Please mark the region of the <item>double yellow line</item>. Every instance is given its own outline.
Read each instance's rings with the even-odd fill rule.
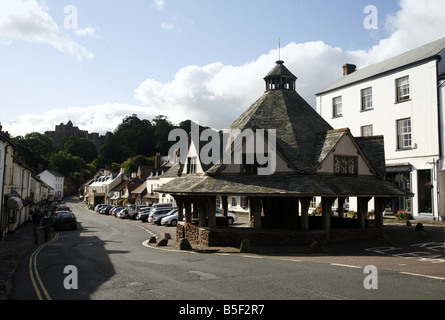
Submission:
[[[37,296],[39,300],[52,300],[48,293],[40,278],[37,267],[37,257],[40,252],[48,245],[58,240],[60,234],[56,233],[54,237],[51,241],[47,242],[36,249],[31,256],[29,262],[29,270],[31,281],[36,292]]]

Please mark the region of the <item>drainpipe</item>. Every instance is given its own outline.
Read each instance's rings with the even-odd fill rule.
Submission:
[[[444,220],[440,213],[441,212],[440,191],[441,176],[440,171],[440,164],[443,160],[442,140],[441,119],[441,115],[444,116],[441,109],[440,88],[445,85],[445,79],[440,83],[438,77],[439,67],[439,63],[440,59],[436,59],[436,83],[438,83],[437,92],[436,90],[437,98],[438,121],[438,129],[439,151],[439,158],[436,163],[437,177],[436,183],[437,185],[436,195],[437,197],[437,204],[438,220]]]
[[[4,206],[4,189],[6,177],[6,170],[5,172],[6,164],[6,158],[7,148],[11,146],[11,144],[6,143],[5,148],[4,157],[3,168],[1,168],[3,171],[3,179],[2,184],[1,197],[0,199],[2,207],[1,210],[0,221],[0,232],[2,233],[3,231],[2,226],[3,228],[3,224],[4,216],[6,212],[6,206]],[[0,239],[1,239],[3,235],[2,234],[0,234]]]

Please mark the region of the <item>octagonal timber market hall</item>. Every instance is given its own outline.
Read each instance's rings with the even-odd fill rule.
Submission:
[[[236,120],[228,130],[232,135],[232,139],[221,139],[220,156],[211,162],[202,160],[203,151],[207,151],[204,140],[190,134],[187,150],[180,150],[182,161],[171,168],[174,179],[159,187],[155,191],[172,195],[178,206],[177,240],[187,238],[191,244],[204,244],[210,246],[239,246],[243,239],[249,239],[252,245],[288,245],[307,244],[314,240],[333,241],[340,239],[355,239],[377,235],[383,226],[383,214],[386,204],[394,198],[412,196],[384,179],[385,173],[384,136],[362,137],[353,137],[349,129],[334,129],[295,91],[297,78],[284,66],[283,60],[278,62],[265,78],[266,92]],[[247,198],[250,218],[250,228],[227,228],[228,196],[241,196]],[[338,208],[342,208],[347,197],[357,197],[357,214],[355,218],[345,217],[341,209],[335,216],[331,208],[334,201],[338,199]],[[308,214],[310,203],[315,196],[321,199],[321,215],[313,216]],[[260,170],[269,164],[257,160],[260,153],[273,163],[275,169],[267,174],[260,174]],[[373,200],[374,218],[367,220],[368,203]],[[222,206],[223,218],[215,216],[217,197]],[[249,131],[253,140],[245,135],[242,139],[234,138],[232,132],[244,133]],[[215,131],[217,138],[224,133]],[[238,161],[233,161],[238,151]],[[222,145],[225,140],[228,147]]]

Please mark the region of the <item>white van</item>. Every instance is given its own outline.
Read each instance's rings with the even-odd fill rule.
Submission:
[[[158,204],[154,204],[150,207],[153,209],[158,209],[169,208],[173,208],[174,206],[174,204],[172,203],[156,203]]]

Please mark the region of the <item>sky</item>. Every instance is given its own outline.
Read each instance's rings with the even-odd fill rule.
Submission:
[[[136,114],[140,119],[151,120],[162,114],[175,124],[187,119],[215,129],[225,129],[264,93],[265,86],[263,79],[279,59],[284,60],[286,66],[297,78],[297,91],[315,109],[315,94],[342,76],[342,64],[352,63],[362,68],[445,36],[445,1],[441,0],[268,0],[94,0],[0,0],[0,122],[4,130],[16,136],[32,132],[42,133],[70,120],[82,130],[104,134],[115,129],[126,115]]]

